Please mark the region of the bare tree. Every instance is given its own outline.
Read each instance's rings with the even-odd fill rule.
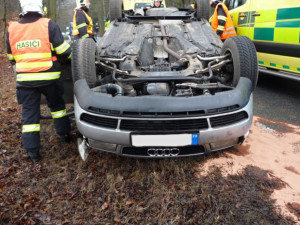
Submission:
[[[18,0],[0,0],[0,6],[1,4],[0,11],[0,53],[4,53],[6,50],[6,34],[7,28],[9,21],[16,21],[18,20],[18,16],[20,12],[20,5]]]
[[[47,17],[53,19],[51,20],[56,21],[56,0],[48,0],[46,5],[47,5],[48,14]]]
[[[4,5],[3,6],[0,12],[0,24],[1,26],[0,25],[1,38],[0,51],[2,54],[5,50],[6,44],[5,38],[6,28],[6,0],[2,0],[2,4],[0,5]]]

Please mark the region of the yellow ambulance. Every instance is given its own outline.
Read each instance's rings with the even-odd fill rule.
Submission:
[[[257,52],[260,69],[260,71],[283,77],[300,80],[300,0],[224,0],[225,5],[226,4],[233,19],[238,35],[242,35],[247,36],[254,42]]]

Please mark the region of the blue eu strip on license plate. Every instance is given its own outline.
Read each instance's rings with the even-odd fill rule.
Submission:
[[[198,145],[199,141],[199,133],[194,133],[196,134],[192,134],[192,145]]]

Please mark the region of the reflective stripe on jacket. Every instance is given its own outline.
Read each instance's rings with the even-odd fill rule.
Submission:
[[[73,19],[73,34],[74,36],[79,35],[79,31],[78,29],[83,27],[86,26],[87,26],[87,33],[90,35],[94,35],[93,32],[93,26],[92,19],[84,10],[78,9],[77,9],[74,14]],[[78,11],[82,11],[86,17],[89,23],[89,24],[84,23],[80,24],[77,24],[76,21],[76,16]]]
[[[45,18],[41,18],[33,23],[28,23],[22,24],[18,22],[11,22],[9,26],[8,31],[10,33],[9,40],[13,57],[16,62],[16,69],[17,73],[31,73],[29,74],[45,71],[49,69],[53,66],[53,61],[57,60],[56,57],[52,57],[51,48],[49,37],[49,33],[48,29],[49,19]],[[31,80],[41,80],[37,75]],[[23,77],[27,74],[22,74]],[[40,32],[36,32],[37,29]],[[17,78],[18,81],[18,75]]]
[[[223,9],[226,15],[226,20],[223,32],[220,38],[222,39],[226,39],[232,36],[236,36],[237,35],[235,30],[233,22],[228,10],[228,9],[225,4],[221,3],[219,3],[216,7],[214,13],[212,17],[211,24],[212,27],[215,32],[217,32],[217,29],[219,25],[218,11],[218,7],[223,7]]]

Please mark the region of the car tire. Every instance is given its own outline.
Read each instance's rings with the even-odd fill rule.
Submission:
[[[122,14],[123,4],[122,0],[110,0],[109,2],[109,6],[110,20],[113,21],[113,20],[122,18]]]
[[[193,5],[195,5],[196,13],[196,17],[198,20],[205,19],[208,21],[210,16],[210,7],[209,0],[195,0],[195,4]]]
[[[76,41],[73,45],[72,54],[72,77],[74,84],[77,80],[82,79],[86,79],[87,84],[90,88],[95,87],[97,78],[96,75],[95,59],[96,49],[96,44],[94,40],[90,38],[86,38],[84,39],[80,39]]]
[[[252,41],[248,37],[244,36],[236,36],[226,39],[222,47],[221,54],[224,55],[229,54],[233,61],[233,78],[232,82],[234,87],[238,84],[240,77],[245,77],[250,79],[252,83],[252,91],[254,91],[256,87],[258,78],[258,66],[257,55],[255,47]]]

